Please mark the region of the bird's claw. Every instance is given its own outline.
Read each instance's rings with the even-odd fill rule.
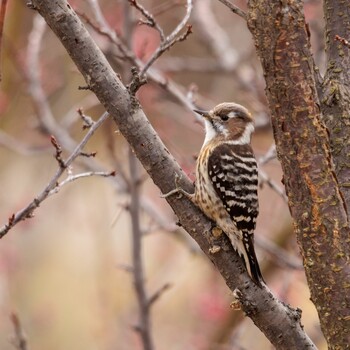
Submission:
[[[181,199],[184,196],[190,199],[191,195],[192,194],[187,193],[182,187],[181,189],[180,182],[182,178],[182,177],[181,173],[179,176],[176,172],[175,174],[175,181],[174,179],[175,185],[175,189],[174,189],[167,193],[161,195],[161,198],[167,198],[173,195],[178,194],[177,199]]]
[[[181,188],[179,183],[182,177],[182,175],[177,175],[179,174],[175,173],[175,181],[174,179],[175,185],[175,189],[174,189],[167,193],[161,195],[160,197],[163,198],[167,198],[173,195],[178,194],[178,199],[182,198],[183,194],[183,189]]]

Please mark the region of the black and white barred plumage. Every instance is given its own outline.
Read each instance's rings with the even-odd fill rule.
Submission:
[[[243,258],[248,272],[254,282],[260,286],[263,280],[254,249],[254,233],[258,211],[258,198],[257,194],[258,184],[257,164],[250,143],[251,134],[254,130],[253,120],[248,111],[243,107],[234,103],[222,103],[209,112],[195,111],[205,117],[206,137],[197,161],[195,192],[193,201],[202,209],[204,213],[218,225],[229,238],[234,248]]]

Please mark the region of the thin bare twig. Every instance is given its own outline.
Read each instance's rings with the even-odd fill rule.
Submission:
[[[173,286],[169,283],[166,283],[160,288],[150,297],[148,301],[148,305],[149,307],[159,299],[164,293],[166,291],[172,287]]]
[[[65,169],[66,167],[65,163],[62,158],[61,156],[62,154],[62,149],[60,145],[57,141],[55,137],[52,134],[51,136],[51,142],[55,149],[55,158],[57,161],[60,167],[61,168]]]
[[[139,323],[135,328],[140,334],[144,350],[150,350],[154,349],[151,333],[150,306],[144,283],[145,282],[142,258],[142,231],[140,225],[140,203],[138,179],[138,167],[137,160],[130,147],[129,152],[130,189],[131,202],[130,200],[129,210],[131,218],[132,232],[132,253],[134,284],[138,302],[140,319]]]
[[[7,224],[0,228],[0,238],[7,234],[8,231],[15,225],[21,221],[33,217],[33,213],[36,208],[49,196],[51,191],[57,186],[58,180],[64,172],[81,153],[86,144],[90,139],[95,132],[100,126],[109,116],[109,115],[106,111],[95,123],[89,130],[80,143],[76,147],[72,153],[67,159],[64,163],[64,167],[60,166],[56,173],[50,181],[40,193],[25,207],[21,210],[16,213],[11,215],[9,219]]]
[[[284,190],[275,183],[266,173],[266,172],[259,168],[259,172],[260,186],[264,184],[266,184],[273,190],[283,199],[285,203],[288,203],[288,198]]]
[[[265,155],[259,158],[258,161],[259,165],[264,165],[277,157],[276,151],[276,147],[274,143],[273,143],[268,150]]]
[[[247,16],[245,12],[237,6],[231,3],[230,1],[226,0],[218,0],[222,3],[229,8],[232,12],[236,14],[245,20],[247,19]]]
[[[90,171],[88,172],[81,173],[74,175],[69,175],[66,179],[59,183],[57,183],[56,187],[49,192],[48,196],[50,196],[59,192],[62,188],[64,186],[67,184],[75,181],[82,178],[90,177],[94,176],[107,177],[115,176],[116,172],[115,171],[109,172],[100,172]]]
[[[83,130],[87,129],[93,126],[94,122],[92,118],[84,114],[83,108],[81,107],[77,109],[77,113],[78,113],[83,122]]]
[[[156,21],[151,13],[147,11],[144,7],[135,0],[128,0],[130,4],[136,8],[146,19],[148,21],[142,21],[139,23],[145,24],[157,30],[160,36],[161,41],[163,41],[165,40],[165,36],[163,30]]]
[[[158,48],[151,57],[141,70],[140,75],[143,76],[155,61],[167,50],[177,42],[185,40],[192,31],[191,26],[187,26],[187,30],[183,35],[179,36],[179,34],[185,27],[190,17],[192,11],[193,5],[193,0],[187,0],[187,7],[185,16],[169,36],[166,37],[160,44]]]
[[[287,267],[291,269],[303,270],[303,266],[301,261],[287,251],[276,244],[271,240],[267,238],[262,235],[256,234],[255,237],[255,242],[258,247],[273,257],[271,260],[281,267]]]

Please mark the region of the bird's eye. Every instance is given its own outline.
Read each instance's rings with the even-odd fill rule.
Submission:
[[[220,117],[222,121],[226,121],[230,118],[226,115],[221,115]]]

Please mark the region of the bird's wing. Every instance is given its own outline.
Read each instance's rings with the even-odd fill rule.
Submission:
[[[223,202],[224,206],[235,224],[240,231],[249,233],[253,233],[255,228],[258,211],[258,198],[257,194],[258,180],[257,164],[250,145],[238,145],[222,144],[214,149],[208,160],[208,175],[217,194]]]

